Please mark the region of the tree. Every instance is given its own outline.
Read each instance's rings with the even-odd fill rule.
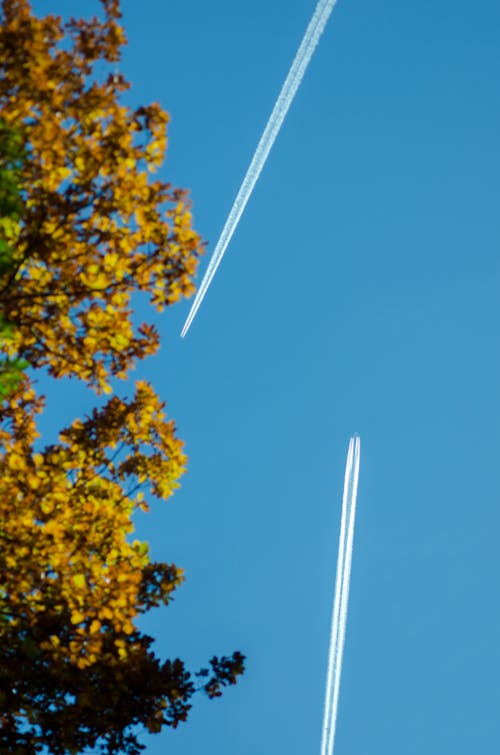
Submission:
[[[3,0],[0,33],[0,112],[4,123],[21,135],[26,155],[20,168],[23,204],[21,223],[14,244],[15,265],[0,275],[0,298],[3,315],[16,329],[4,350],[9,357],[26,358],[34,367],[47,366],[54,376],[74,375],[108,392],[110,376],[124,377],[136,360],[157,351],[158,333],[147,323],[134,330],[129,296],[135,291],[146,291],[158,311],[194,291],[193,278],[202,244],[194,229],[186,193],[150,176],[165,158],[167,114],[157,104],[131,109],[120,103],[120,97],[130,86],[120,74],[99,75],[100,66],[117,62],[126,37],[118,21],[120,16],[118,0],[102,0],[105,21],[72,19],[65,26],[60,18],[51,15],[41,19],[34,17],[27,0]]]
[[[43,403],[26,380],[15,396],[11,396],[0,415],[0,575],[0,751],[12,753],[21,742],[25,755],[36,752],[36,746],[42,744],[52,753],[76,752],[100,742],[107,753],[138,753],[138,739],[129,729],[139,722],[155,733],[165,724],[175,726],[186,718],[196,687],[180,659],[161,663],[150,649],[151,638],[138,632],[133,622],[139,614],[168,601],[184,577],[175,565],[150,562],[147,544],[126,539],[133,529],[130,515],[135,506],[146,507],[142,487],[158,498],[169,499],[186,462],[172,422],[166,420],[163,407],[148,384],[138,382],[134,398],[128,402],[114,397],[84,421],[77,420],[60,434],[60,442],[35,453],[32,445],[37,435],[35,418]],[[204,679],[200,686],[211,697],[219,696],[222,685],[233,684],[243,669],[243,657],[237,652],[231,658],[211,659],[211,673],[203,669],[196,675]]]
[[[138,381],[132,399],[114,396],[84,419],[77,419],[60,433],[58,442],[38,449],[36,420],[44,405],[23,369],[46,367],[54,377],[76,376],[99,392],[112,393],[110,377],[125,377],[136,361],[158,349],[158,333],[148,324],[134,328],[130,299],[135,290],[148,293],[157,310],[192,292],[194,273],[202,244],[193,227],[186,193],[150,177],[165,155],[167,115],[155,104],[131,110],[119,101],[128,84],[117,72],[101,73],[118,59],[124,40],[118,0],[102,0],[104,21],[34,17],[27,0],[2,0],[0,22],[0,349],[4,361],[0,373],[0,752],[28,755],[44,750],[57,755],[99,746],[104,753],[134,755],[141,749],[134,727],[139,724],[154,732],[185,720],[197,689],[215,698],[243,672],[244,656],[215,657],[193,677],[180,659],[160,661],[151,650],[152,640],[137,629],[137,617],[154,607],[169,603],[184,574],[174,565],[151,561],[147,544],[132,539],[134,509],[171,496],[186,465],[183,445],[150,384]]]

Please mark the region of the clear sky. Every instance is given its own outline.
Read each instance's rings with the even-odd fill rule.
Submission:
[[[349,613],[337,733],[336,755],[465,755],[500,752],[500,601],[500,255],[500,97],[499,0],[426,0],[422,2],[339,0],[281,133],[216,278],[185,341],[178,336],[190,305],[186,302],[155,318],[163,338],[160,355],[144,363],[136,373],[153,381],[186,442],[191,467],[176,498],[137,520],[139,534],[151,541],[154,558],[184,566],[188,578],[171,607],[152,612],[143,627],[157,638],[157,652],[200,666],[214,653],[245,652],[247,675],[219,701],[198,700],[187,725],[147,739],[147,755],[318,754],[344,466],[349,436],[361,435],[361,467]],[[314,0],[140,0],[125,0],[124,23],[130,41],[121,68],[134,86],[129,102],[159,101],[171,114],[169,155],[161,176],[192,191],[196,228],[213,248],[315,4]],[[74,383],[40,381],[50,400],[43,431],[48,435],[90,407],[90,397]],[[36,0],[37,10],[86,12],[98,7],[96,0]]]

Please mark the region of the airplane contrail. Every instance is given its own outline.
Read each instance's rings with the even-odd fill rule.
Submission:
[[[346,477],[345,484],[348,507],[348,514],[347,539],[345,549],[345,558],[342,582],[342,593],[340,603],[339,619],[338,624],[337,648],[330,722],[327,754],[332,755],[334,746],[339,695],[346,627],[352,557],[358,481],[360,457],[360,442],[357,436],[354,441],[353,459],[349,471],[346,467]]]
[[[200,285],[181,333],[181,338],[186,335],[210,285],[262,170],[298,89],[321,36],[337,0],[319,0],[291,66],[242,183],[214,251],[205,274]]]
[[[346,625],[352,557],[360,456],[360,439],[356,436],[350,440],[346,465],[338,555],[328,663],[321,748],[321,755],[333,755],[337,714]]]
[[[340,608],[343,580],[345,557],[347,512],[346,493],[346,484],[344,484],[344,492],[341,519],[336,576],[330,638],[324,708],[323,732],[321,746],[321,755],[326,755],[328,746],[329,733],[331,729],[331,718],[334,688],[334,675],[337,664],[336,660],[337,656]],[[351,438],[348,452],[345,477],[347,482],[348,469],[352,468],[353,448],[353,443]]]

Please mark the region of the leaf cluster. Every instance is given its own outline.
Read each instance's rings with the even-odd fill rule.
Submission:
[[[0,299],[4,317],[16,327],[7,347],[8,356],[24,358],[37,367],[46,366],[54,376],[77,376],[100,390],[110,391],[109,377],[124,377],[136,361],[158,349],[158,335],[153,327],[145,323],[134,329],[130,300],[133,291],[147,292],[158,311],[194,291],[193,279],[202,245],[193,225],[187,193],[151,176],[165,157],[167,115],[157,103],[132,109],[121,103],[121,95],[130,87],[121,74],[106,72],[106,65],[118,60],[126,37],[119,23],[119,3],[103,0],[105,21],[72,19],[65,24],[58,16],[34,17],[27,0],[3,0],[0,30],[0,114],[6,129],[16,135],[16,145],[23,155],[16,173],[21,179],[23,206],[15,236],[15,266],[0,273]]]
[[[0,116],[0,276],[7,274],[15,268],[15,243],[18,238],[20,230],[20,219],[22,215],[23,207],[21,188],[21,174],[22,164],[25,154],[22,144],[21,133],[8,128],[4,120]],[[28,366],[26,360],[16,357],[1,356],[0,361],[0,401],[10,393],[14,391],[21,381],[24,369]],[[4,343],[12,338],[14,330],[12,325],[0,311],[0,343]]]
[[[19,233],[19,222],[22,215],[23,207],[21,192],[21,176],[23,161],[25,154],[22,143],[21,132],[8,127],[4,119],[0,117],[0,274],[5,274],[11,266],[14,251],[12,244],[17,240]]]

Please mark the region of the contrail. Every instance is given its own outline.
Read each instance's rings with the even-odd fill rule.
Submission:
[[[291,66],[248,169],[220,236],[181,333],[181,337],[185,336],[204,298],[258,179],[305,73],[313,54],[337,0],[319,0]]]
[[[348,469],[346,465],[345,496],[347,501],[348,513],[347,541],[345,548],[345,557],[342,581],[342,591],[339,614],[336,659],[331,710],[327,754],[332,755],[334,746],[341,674],[345,637],[350,580],[356,507],[360,457],[360,442],[358,437],[354,439],[353,461]]]
[[[357,436],[350,439],[345,475],[338,557],[328,663],[321,748],[321,755],[332,755],[334,747],[337,713],[345,636],[352,555],[360,456],[360,440]]]
[[[346,496],[347,490],[348,470],[352,469],[353,451],[353,442],[351,438],[348,453],[346,467],[340,531],[335,587],[330,639],[324,709],[323,731],[321,747],[321,755],[326,755],[327,751],[329,734],[331,727],[331,717],[334,687],[334,675],[337,663],[336,662],[338,646],[339,620],[345,558],[346,535],[347,505]]]

